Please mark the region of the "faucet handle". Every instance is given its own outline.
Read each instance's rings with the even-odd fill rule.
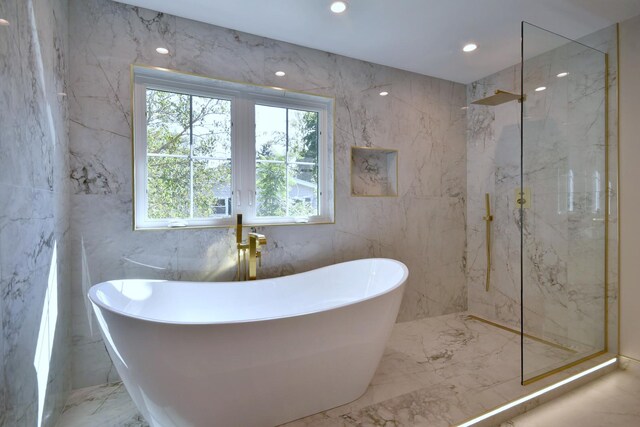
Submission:
[[[267,244],[267,240],[265,235],[259,233],[253,232],[252,232],[248,234],[252,238],[256,240],[259,245],[265,245]]]

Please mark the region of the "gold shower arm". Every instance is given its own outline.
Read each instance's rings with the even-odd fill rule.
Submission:
[[[490,198],[490,194],[486,192],[485,196],[486,212],[486,216],[483,217],[486,227],[486,255],[487,259],[486,278],[486,291],[489,292],[490,282],[491,260],[491,223],[493,220],[493,216],[491,215]]]

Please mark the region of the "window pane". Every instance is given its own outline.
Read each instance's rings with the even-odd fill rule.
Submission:
[[[221,216],[229,216],[231,212],[231,198],[226,198],[228,199],[217,199],[217,203],[215,207],[214,208],[214,214]]]
[[[238,210],[244,212],[248,224],[302,222],[299,218],[309,217],[309,223],[333,218],[333,192],[324,193],[325,185],[333,187],[333,150],[324,133],[324,129],[332,129],[334,102],[324,97],[292,94],[275,89],[263,88],[256,94],[255,86],[195,76],[188,76],[136,66],[132,68],[134,79],[133,115],[136,123],[142,123],[141,129],[136,128],[134,142],[135,229],[181,226],[227,225]],[[244,197],[234,197],[236,187]]]
[[[146,94],[147,106],[147,152],[156,154],[187,155],[190,150],[190,128],[189,124],[190,116],[190,108],[189,95],[147,89]]]
[[[286,181],[286,165],[282,163],[266,162],[256,161],[256,212],[257,216],[282,216],[286,215],[286,192],[287,188]]]
[[[231,161],[206,160],[194,160],[194,172],[193,176],[194,182],[194,218],[204,218],[221,215],[226,216],[231,214]]]
[[[318,174],[316,165],[289,165],[289,172],[288,192],[289,216],[311,216],[318,215]]]
[[[303,162],[318,163],[318,112],[295,110],[290,109],[288,122],[289,128],[289,139],[288,162]]]
[[[218,159],[231,159],[231,101],[213,98],[197,96],[193,96],[192,100],[193,116],[193,156],[199,156],[212,157]]]
[[[287,127],[286,112],[286,108],[273,107],[260,105],[255,105],[255,119],[256,159],[280,160],[284,160],[286,155],[286,133]]]
[[[189,160],[185,158],[165,157],[148,157],[148,180],[147,184],[148,206],[148,218],[153,219],[178,218],[189,218],[190,212],[190,171]]]

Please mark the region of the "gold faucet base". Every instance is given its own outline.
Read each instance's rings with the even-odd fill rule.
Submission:
[[[248,274],[247,249],[248,251],[249,247],[247,242],[242,242],[237,244],[237,268],[236,281],[243,281],[247,280]]]
[[[260,266],[261,264],[261,245],[265,245],[267,242],[266,237],[263,235],[252,231],[249,235],[249,275],[248,280],[257,280],[257,269],[258,265],[257,261],[260,260]]]
[[[237,257],[237,268],[236,281],[257,280],[257,268],[262,266],[262,255],[261,246],[267,244],[267,240],[265,236],[256,232],[254,228],[252,228],[253,231],[248,234],[248,240],[242,240],[242,214],[237,214],[236,235]]]

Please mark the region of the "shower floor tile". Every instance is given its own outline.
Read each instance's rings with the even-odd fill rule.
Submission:
[[[464,312],[396,324],[377,372],[365,394],[354,402],[285,424],[286,427],[365,426],[378,426],[390,421],[396,426],[449,426],[496,407],[531,390],[520,385],[520,338],[517,334],[468,317]],[[78,389],[71,394],[57,427],[77,427],[90,425],[96,427],[121,426],[142,427],[148,425],[138,413],[122,383]],[[527,353],[536,355],[534,362],[539,363],[541,368],[567,359],[567,350],[534,341],[527,340]]]

